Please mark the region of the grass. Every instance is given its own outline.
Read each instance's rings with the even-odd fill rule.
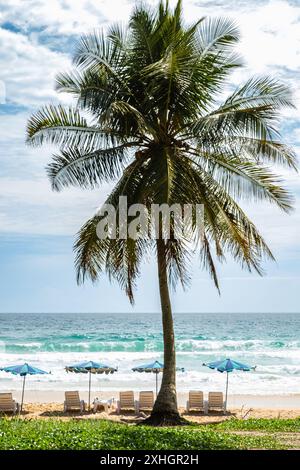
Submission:
[[[292,419],[266,419],[262,418],[258,419],[250,418],[246,420],[239,420],[233,419],[225,421],[215,426],[215,428],[224,431],[261,431],[274,433],[279,432],[296,432],[300,433],[300,418]]]
[[[242,426],[241,422],[237,420],[216,426],[198,426],[171,428],[154,428],[142,426],[135,426],[100,420],[82,420],[74,419],[66,421],[61,421],[53,419],[38,420],[0,419],[0,450],[18,450],[33,449],[37,450],[60,449],[85,450],[83,449],[100,450],[209,450],[234,449],[281,449],[286,446],[271,435],[239,435],[230,432],[230,426]],[[268,427],[267,431],[272,431],[265,422],[263,425]],[[254,421],[275,421],[273,420],[250,420]]]

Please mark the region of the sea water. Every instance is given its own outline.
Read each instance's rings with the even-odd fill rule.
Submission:
[[[53,314],[9,314],[1,313],[0,318],[0,367],[28,362],[41,369],[52,372],[48,376],[32,376],[27,384],[27,389],[46,391],[55,390],[64,390],[66,386],[73,386],[80,390],[86,390],[87,382],[81,374],[66,374],[65,365],[88,360],[103,362],[118,368],[117,374],[109,375],[99,375],[93,379],[94,387],[104,390],[132,389],[137,390],[153,388],[155,379],[153,374],[131,372],[131,368],[157,359],[163,360],[163,343],[160,313],[147,314],[143,313]],[[224,385],[224,374],[208,369],[202,363],[224,358],[231,358],[256,367],[256,371],[232,373],[230,378],[235,394],[265,394],[300,393],[300,314],[241,314],[182,313],[174,315],[176,338],[177,366],[186,370],[177,372],[177,385],[179,392],[194,389],[217,390]],[[0,371],[0,390],[19,390],[19,381],[12,375]]]

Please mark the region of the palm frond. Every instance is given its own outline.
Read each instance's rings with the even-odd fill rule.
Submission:
[[[213,280],[214,284],[217,289],[219,294],[220,294],[220,287],[217,272],[216,266],[212,256],[209,242],[205,234],[203,236],[203,242],[202,247],[200,253],[200,258],[202,265],[202,267],[208,271],[210,275]]]
[[[126,144],[127,136],[110,127],[97,124],[89,124],[77,109],[69,108],[64,108],[62,105],[56,106],[51,105],[43,108],[33,115],[28,122],[27,129],[27,143],[34,146],[40,146],[46,143],[60,146],[61,149],[70,148],[77,148],[84,149],[106,145],[117,145],[122,142]]]
[[[297,171],[297,158],[293,149],[287,145],[277,140],[272,140],[260,139],[252,137],[244,137],[237,135],[220,137],[218,140],[209,142],[210,141],[199,139],[198,141],[199,145],[196,151],[205,155],[212,154],[212,159],[214,153],[233,154],[245,159],[252,161],[258,164],[263,163],[270,163],[283,166]]]
[[[288,191],[281,186],[282,180],[271,172],[269,168],[246,159],[242,159],[235,155],[207,153],[203,155],[201,170],[212,176],[224,189],[229,194],[236,199],[240,200],[245,199],[249,201],[252,200],[255,202],[262,200],[267,200],[274,203],[285,212],[289,212],[292,208],[293,199]]]
[[[119,42],[117,43],[110,36],[107,39],[103,31],[93,31],[95,32],[88,35],[82,36],[78,44],[73,60],[74,64],[81,69],[91,72],[97,72],[106,73],[108,77],[114,79],[127,93],[131,94],[131,91],[124,76],[123,71],[122,59],[124,51]]]
[[[234,45],[238,42],[240,35],[236,24],[227,18],[206,18],[199,26],[198,31],[197,45],[202,59],[209,54],[214,54],[217,58],[220,54],[223,55],[229,51],[231,52]]]
[[[139,275],[141,263],[153,245],[151,240],[140,238],[136,240],[129,237],[127,239],[113,238],[99,239],[97,233],[97,225],[102,219],[102,215],[96,214],[93,218],[88,221],[82,228],[78,234],[74,247],[76,258],[75,262],[77,271],[77,279],[79,283],[83,282],[88,277],[94,282],[98,280],[99,276],[102,272],[106,272],[110,278],[116,280],[120,286],[126,293],[131,303],[134,303],[134,295],[135,283]],[[116,209],[116,215],[118,210],[119,197],[123,195],[128,195],[135,201],[137,194],[133,193],[139,190],[139,185],[137,185],[135,169],[140,166],[140,162],[133,162],[127,169],[107,199],[105,204],[112,204]],[[108,231],[112,228],[108,226]]]
[[[273,79],[267,77],[265,78],[256,78],[250,79],[247,83],[237,90],[217,109],[202,117],[196,122],[192,126],[195,136],[201,136],[201,140],[213,141],[217,141],[221,138],[222,134],[227,136],[252,137],[261,140],[277,140],[273,137],[280,137],[280,134],[274,125],[278,118],[278,112],[283,107],[293,107],[290,89]]]
[[[246,82],[243,86],[239,88],[225,101],[224,105],[220,108],[219,112],[224,113],[241,109],[265,108],[274,109],[278,109],[282,107],[294,107],[291,91],[289,87],[281,83],[277,80],[271,77],[253,77]]]
[[[129,144],[124,144],[117,147],[96,150],[88,149],[81,151],[76,148],[70,149],[63,151],[59,154],[53,156],[53,161],[48,165],[47,170],[48,175],[52,183],[52,188],[58,191],[64,187],[72,185],[92,189],[98,186],[104,181],[110,181],[117,178],[121,173],[129,159],[128,149],[138,144],[133,142]]]

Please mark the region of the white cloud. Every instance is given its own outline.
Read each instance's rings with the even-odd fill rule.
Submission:
[[[290,134],[289,139],[294,141],[294,146],[298,149],[299,155],[300,153],[300,125],[299,127],[293,130]]]
[[[69,35],[80,34],[99,26],[107,21],[119,21],[128,18],[134,2],[125,0],[51,0],[51,4],[48,0],[26,0],[26,9],[23,0],[0,0],[0,7],[2,7],[1,22],[11,22],[25,30],[29,30],[35,28],[44,28],[44,33],[53,34],[60,34]]]
[[[0,79],[5,83],[6,91],[6,103],[11,102],[18,105],[28,107],[43,103],[46,101],[57,99],[57,95],[54,90],[54,77],[60,71],[69,67],[70,61],[67,55],[50,51],[47,47],[40,45],[32,44],[29,38],[22,34],[16,33],[0,28],[0,60],[2,65],[0,69]]]
[[[297,197],[294,204],[294,210],[289,214],[284,213],[274,206],[266,203],[250,204],[245,204],[243,207],[250,218],[256,225],[259,231],[272,250],[278,252],[282,250],[286,252],[293,252],[297,249],[299,249],[299,238],[300,216],[300,198]]]
[[[38,180],[22,180],[15,178],[0,178],[1,197],[0,195],[0,225],[2,233],[26,234],[63,235],[74,235],[79,229],[96,211],[103,202],[108,191],[108,187],[103,187],[98,191],[84,191],[73,188],[66,190],[61,194],[52,192],[48,181],[44,179]]]
[[[26,0],[26,8],[21,0],[0,1],[1,13],[0,22],[13,24],[22,29],[20,33],[15,33],[4,29],[0,30],[0,60],[6,64],[0,71],[0,78],[6,82],[8,98],[19,104],[30,105],[56,98],[53,88],[53,80],[56,73],[69,67],[69,55],[67,49],[64,54],[51,50],[45,45],[41,45],[39,41],[48,36],[51,45],[51,35],[71,36],[73,42],[81,33],[90,31],[96,27],[104,26],[110,22],[120,21],[127,22],[131,10],[135,2],[128,0],[51,0],[51,8],[47,0]],[[233,83],[241,82],[253,74],[272,73],[290,83],[295,89],[295,98],[300,102],[300,93],[298,85],[300,70],[300,6],[281,0],[244,2],[206,1],[187,0],[183,1],[186,20],[192,21],[204,15],[215,16],[229,16],[236,21],[240,28],[242,36],[238,49],[245,60],[247,67],[241,72],[236,73],[233,78]],[[148,0],[149,4],[156,5],[158,0]],[[170,4],[175,5],[176,1],[172,0]]]
[[[8,101],[34,109],[41,104],[58,98],[53,88],[55,74],[70,67],[69,51],[62,53],[49,48],[51,44],[41,44],[41,39],[53,35],[74,37],[111,21],[127,21],[134,2],[125,0],[51,0],[51,6],[47,0],[26,0],[26,9],[22,0],[0,0],[0,24],[8,22],[22,29],[19,33],[0,28],[0,79],[5,83]],[[84,218],[88,217],[99,203],[97,194],[68,191],[59,195],[51,193],[44,169],[45,164],[49,161],[51,152],[49,148],[34,150],[24,146],[26,121],[31,111],[12,115],[0,115],[1,173],[0,188],[2,197],[0,206],[1,230],[34,231],[52,231],[55,224],[59,225],[62,216],[66,211],[66,225],[59,230],[70,232],[79,226]],[[242,37],[239,50],[246,63],[246,69],[232,78],[235,84],[246,79],[253,74],[272,73],[294,85],[300,103],[300,90],[297,82],[300,72],[300,5],[282,0],[242,1],[209,0],[205,1],[183,0],[185,15],[188,22],[205,15],[233,17],[240,26]],[[280,245],[286,244],[287,239],[282,233],[282,227],[288,227],[290,243],[298,243],[295,227],[299,226],[299,203],[293,216],[285,218],[269,208],[256,209],[254,216],[263,228],[268,219],[267,236]],[[299,176],[284,172],[291,189],[299,189]],[[12,217],[9,208],[23,207],[26,216]],[[285,140],[299,140],[299,128]],[[48,210],[48,222],[41,224],[37,216],[40,210],[46,220]],[[299,120],[299,110],[286,116]],[[74,201],[78,210],[73,217]],[[157,5],[157,0],[150,0],[150,4]]]
[[[1,154],[0,177],[0,233],[55,234],[74,234],[87,219],[91,217],[104,200],[109,188],[104,185],[100,190],[92,192],[71,188],[60,193],[53,192],[45,173],[45,166],[50,161],[52,149],[51,147],[37,148],[32,148],[25,145],[25,129],[28,113],[20,113],[16,115],[0,116],[0,127],[1,131],[0,138]]]
[[[267,73],[270,66],[276,66],[287,67],[289,70],[300,71],[299,55],[300,53],[300,4],[298,7],[288,4],[288,2],[279,0],[272,0],[266,4],[245,14],[237,12],[235,15],[240,26],[242,34],[242,39],[240,47],[241,52],[246,56],[247,62],[250,68],[260,73]]]

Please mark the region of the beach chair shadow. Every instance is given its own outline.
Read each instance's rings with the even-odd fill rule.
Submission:
[[[43,411],[43,412],[39,414],[39,416],[46,417],[80,417],[88,415],[93,415],[92,409],[91,411],[81,411],[83,412],[76,410],[70,411],[66,411],[62,410],[55,410]]]
[[[26,410],[22,410],[22,412],[14,413],[10,411],[0,411],[0,419],[3,418],[11,418],[15,419],[17,418],[26,416],[31,414],[31,411]]]

